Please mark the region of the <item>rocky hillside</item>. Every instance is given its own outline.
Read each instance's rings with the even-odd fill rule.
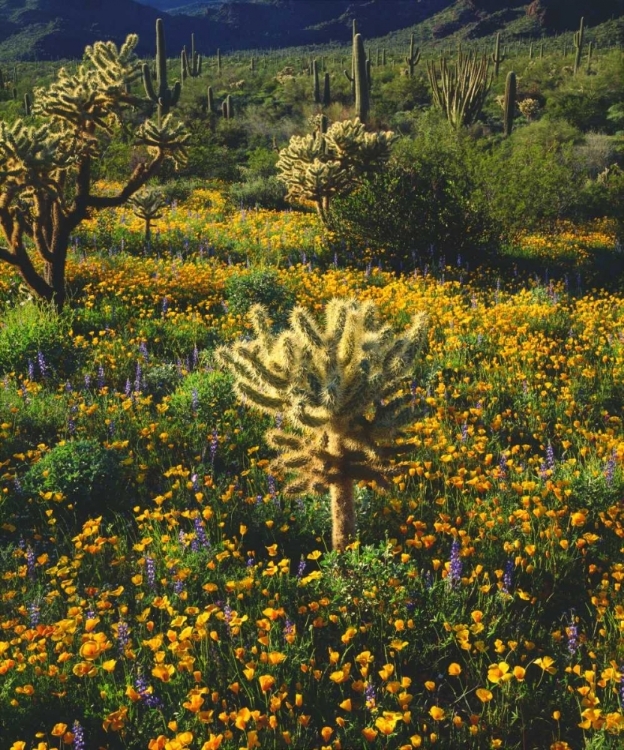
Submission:
[[[139,54],[153,54],[155,20],[159,15],[166,18],[168,46],[171,56],[188,43],[191,32],[195,32],[201,52],[212,54],[217,47],[223,50],[309,45],[350,41],[352,19],[357,17],[360,29],[367,38],[377,37],[426,22],[432,29],[429,38],[443,38],[470,23],[471,34],[489,34],[520,16],[530,18],[532,29],[559,30],[577,27],[579,15],[585,15],[588,24],[595,24],[614,16],[624,15],[624,0],[535,0],[531,3],[495,0],[321,0],[195,0],[184,5],[184,0],[13,0],[0,0],[0,60],[35,59],[55,59],[81,56],[85,46],[98,39],[111,39],[120,43],[130,31],[138,33],[140,38]]]

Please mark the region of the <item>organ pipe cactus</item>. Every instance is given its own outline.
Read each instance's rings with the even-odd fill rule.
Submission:
[[[465,125],[473,124],[479,116],[493,80],[489,75],[489,60],[485,57],[474,57],[459,51],[456,61],[450,65],[445,58],[441,59],[439,72],[434,61],[427,65],[429,79],[432,90],[434,104],[445,113],[449,122],[453,128],[458,129]]]
[[[413,78],[416,65],[417,65],[421,58],[421,53],[419,48],[415,49],[414,40],[414,34],[411,34],[409,55],[405,59],[407,66],[408,64],[409,77]]]
[[[283,419],[283,426],[267,431],[267,443],[279,453],[270,469],[291,476],[283,491],[292,496],[308,493],[330,493],[333,549],[341,551],[356,537],[354,484],[363,481],[386,487],[393,471],[390,461],[410,449],[405,445],[396,445],[396,438],[415,418],[411,395],[404,382],[411,374],[415,359],[423,347],[426,333],[425,314],[417,314],[403,334],[395,335],[391,327],[381,322],[373,302],[334,298],[327,305],[324,325],[320,325],[305,308],[297,307],[292,311],[289,328],[275,337],[266,310],[260,306],[252,307],[251,318],[255,338],[217,349],[217,360],[234,375],[236,395],[264,413]]]
[[[181,89],[180,81],[175,82],[173,88],[169,88],[167,80],[167,64],[165,40],[164,25],[162,19],[157,19],[156,24],[156,89],[154,85],[149,65],[145,63],[142,67],[143,81],[147,97],[158,106],[158,117],[160,122],[162,117],[168,114],[171,108],[176,105],[179,100]]]

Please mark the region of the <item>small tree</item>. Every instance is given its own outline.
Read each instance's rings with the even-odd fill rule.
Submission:
[[[357,119],[333,123],[324,133],[320,126],[315,133],[301,137],[293,136],[286,148],[280,151],[277,167],[280,171],[278,178],[288,186],[287,199],[297,201],[302,200],[312,202],[323,222],[327,224],[329,220],[328,212],[331,199],[336,195],[347,193],[356,187],[364,176],[375,171],[389,158],[391,145],[395,137],[391,131],[368,133],[361,122]]]
[[[374,303],[334,298],[327,305],[325,328],[321,328],[303,307],[292,310],[290,328],[276,337],[272,334],[267,312],[260,306],[252,307],[251,316],[256,338],[217,350],[217,358],[234,374],[236,394],[269,415],[282,415],[285,427],[268,431],[267,440],[280,454],[273,464],[274,469],[293,473],[297,476],[283,489],[287,494],[295,495],[307,492],[330,492],[333,524],[333,548],[341,551],[355,536],[354,482],[370,480],[386,487],[390,458],[406,451],[406,446],[396,446],[393,441],[399,430],[414,420],[411,393],[402,386],[425,339],[426,321],[424,314],[418,314],[403,335],[395,336],[390,326],[380,324]]]
[[[35,294],[53,303],[60,312],[66,300],[65,273],[70,234],[94,211],[122,205],[154,175],[167,157],[173,158],[177,164],[185,162],[188,137],[181,125],[173,122],[169,115],[158,124],[146,119],[135,131],[136,143],[147,148],[148,158],[136,167],[119,193],[113,196],[93,194],[93,164],[100,156],[103,137],[112,135],[121,122],[123,113],[141,101],[129,93],[129,87],[141,74],[140,64],[134,52],[139,37],[130,34],[119,50],[112,42],[98,42],[85,50],[85,60],[73,74],[62,68],[51,86],[35,90],[35,103],[32,108],[36,124],[30,125],[19,118],[12,126],[0,121],[0,226],[8,247],[0,248],[0,259],[16,267]],[[36,268],[31,257],[34,249],[43,261],[42,273]]]

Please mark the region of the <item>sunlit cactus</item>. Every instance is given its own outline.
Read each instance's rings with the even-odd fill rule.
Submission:
[[[108,139],[121,124],[123,113],[140,104],[140,99],[129,94],[130,85],[141,75],[140,63],[134,52],[139,38],[130,34],[119,50],[113,42],[97,42],[85,50],[84,60],[73,73],[62,67],[51,85],[35,89],[32,112],[36,126],[19,119],[10,125],[0,121],[0,201],[2,205],[0,229],[4,235],[5,247],[0,248],[0,259],[16,268],[32,291],[61,310],[66,300],[65,271],[71,233],[90,215],[99,210],[124,205],[156,172],[168,156],[180,164],[186,159],[188,134],[168,116],[159,123],[147,121],[134,130],[135,142],[146,147],[149,157],[138,164],[115,195],[99,195],[95,187],[95,164],[102,154],[102,133]],[[38,255],[40,263],[34,262],[31,256]]]
[[[404,383],[425,340],[426,318],[422,313],[415,316],[409,328],[399,335],[381,322],[373,302],[334,298],[327,305],[324,326],[319,325],[306,309],[298,306],[292,311],[289,328],[277,336],[273,334],[266,310],[259,305],[252,308],[251,317],[255,338],[217,350],[217,358],[233,375],[238,396],[265,413],[283,418],[283,426],[269,431],[266,440],[279,454],[272,464],[272,469],[292,476],[283,491],[289,495],[330,492],[333,525],[332,538],[334,550],[343,550],[356,534],[354,486],[357,482],[373,482],[384,488],[392,470],[391,459],[406,450],[406,446],[396,446],[395,439],[402,429],[414,420],[412,397]]]
[[[182,63],[184,72],[186,76],[193,78],[200,77],[202,70],[202,56],[196,51],[195,44],[195,35],[191,33],[191,48],[190,59],[185,47],[182,52]]]
[[[129,202],[133,210],[134,214],[145,222],[145,240],[147,245],[151,240],[151,225],[153,221],[162,218],[162,208],[166,205],[164,197],[161,191],[156,189],[148,189],[138,193],[131,198]]]
[[[311,201],[315,206],[320,217],[325,224],[329,221],[328,211],[331,199],[336,195],[347,192],[355,187],[363,176],[378,168],[389,157],[394,135],[391,131],[368,133],[358,118],[334,123],[323,133],[317,129],[315,133],[301,137],[293,136],[286,148],[281,151],[277,166],[279,171],[278,178],[288,186],[288,199],[295,201]]]

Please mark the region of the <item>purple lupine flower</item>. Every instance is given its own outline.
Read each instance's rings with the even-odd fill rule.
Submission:
[[[504,480],[507,476],[507,457],[503,452],[500,457],[499,466],[499,470],[500,478]]]
[[[180,530],[178,534],[178,540],[181,546],[184,548],[187,546],[187,537],[186,533],[182,530]]]
[[[306,569],[306,564],[305,560],[302,559],[299,563],[298,567],[297,578],[300,579],[302,578],[304,573]]]
[[[72,386],[70,381],[68,380],[67,379],[65,386],[65,392],[67,393],[71,393],[72,391]]]
[[[211,463],[214,464],[217,452],[218,446],[218,433],[215,427],[212,431],[210,446],[210,455]]]
[[[91,385],[91,376],[88,374],[87,373],[84,377],[84,385],[85,389],[89,389]]]
[[[84,730],[80,723],[76,720],[73,724],[72,728],[72,732],[74,736],[73,745],[73,750],[86,750],[86,745],[84,733]]]
[[[263,502],[263,496],[259,494],[256,497],[256,505],[261,505]]]
[[[44,380],[48,373],[48,369],[43,352],[39,349],[37,356],[38,364],[41,375]]]
[[[20,387],[20,392],[25,404],[29,404],[30,400],[28,396],[28,390],[25,383],[22,383]]]
[[[549,440],[546,452],[546,464],[548,469],[554,472],[555,466],[555,459],[553,450],[552,445]]]
[[[196,368],[199,362],[199,352],[196,344],[195,343],[194,348],[192,354],[192,368]]]
[[[268,488],[270,496],[274,499],[277,493],[276,486],[276,480],[273,475],[269,474],[267,482],[268,482]]]
[[[376,701],[376,691],[372,683],[368,683],[368,684],[365,690],[366,707],[370,710],[375,709]]]
[[[128,377],[126,383],[125,387],[124,394],[126,398],[130,397],[132,391],[132,387],[131,382],[129,378]]]
[[[119,621],[117,628],[117,641],[119,654],[124,657],[126,649],[128,646],[130,641],[129,628],[128,624],[124,621]]]
[[[26,560],[28,576],[32,579],[34,579],[36,575],[36,560],[35,553],[32,548],[33,547],[28,546],[26,550]]]
[[[28,362],[28,379],[32,381],[35,377],[35,367],[33,361],[29,359]]]
[[[68,430],[69,434],[73,436],[75,434],[76,430],[76,425],[75,421],[71,416],[68,420]]]
[[[461,579],[462,569],[463,567],[460,555],[460,544],[458,540],[454,538],[451,548],[449,569],[447,579],[450,588],[454,589],[460,583]]]
[[[570,611],[569,621],[566,629],[567,641],[567,645],[570,656],[574,655],[578,649],[579,643],[578,627],[576,621],[574,609]]]
[[[624,664],[621,668],[620,688],[619,692],[620,702],[621,707],[624,708]]]
[[[254,565],[254,560],[252,557],[248,557],[247,561],[246,562],[246,567],[249,568],[253,567]]]
[[[29,617],[29,624],[31,628],[35,628],[39,624],[40,618],[40,606],[35,602],[33,602],[28,605]]]
[[[147,581],[148,585],[151,589],[155,589],[156,577],[155,561],[151,556],[146,556],[145,561],[145,565]]]
[[[468,426],[466,422],[464,422],[461,428],[461,441],[465,443],[468,437]]]
[[[205,528],[203,523],[197,515],[194,520],[194,525],[195,537],[200,545],[205,548],[207,548],[211,546],[210,542],[206,534]]]
[[[548,478],[548,470],[545,462],[541,462],[539,471],[539,475],[542,480],[544,480]]]
[[[294,634],[294,624],[291,620],[287,618],[284,625],[283,632],[284,636],[290,636]]]
[[[195,492],[197,492],[200,490],[200,486],[198,476],[195,472],[191,477],[191,480],[193,487],[192,487]]]
[[[611,486],[614,478],[616,467],[616,458],[617,454],[614,448],[613,451],[605,467],[605,479],[607,486]]]
[[[141,365],[139,361],[137,361],[136,371],[135,375],[134,390],[136,392],[141,392],[142,377],[142,370]]]
[[[115,424],[114,420],[110,420],[108,426],[108,432],[110,437],[113,437],[115,432]]]
[[[183,593],[184,589],[184,581],[180,579],[176,579],[173,584],[173,591],[175,595],[179,596]]]
[[[198,391],[197,388],[193,388],[191,396],[192,396],[191,406],[193,412],[197,412],[199,405]]]
[[[102,389],[104,387],[105,383],[105,374],[103,366],[101,364],[98,366],[97,377],[97,385],[98,389]]]
[[[168,296],[164,296],[162,302],[162,313],[164,317],[167,313],[169,305],[169,301],[167,297]]]
[[[142,341],[139,346],[139,351],[145,362],[147,362],[149,358],[146,342]]]
[[[514,560],[510,558],[506,563],[503,578],[503,592],[507,594],[511,593],[512,588],[513,584],[513,574],[515,566]]]
[[[139,674],[139,675],[134,682],[134,686],[141,699],[141,703],[148,708],[162,708],[163,702],[151,691],[151,687],[143,675]]]

